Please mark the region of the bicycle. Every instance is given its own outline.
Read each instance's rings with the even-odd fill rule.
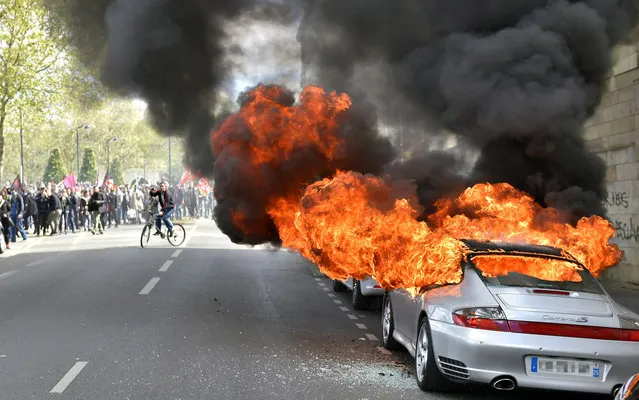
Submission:
[[[183,244],[186,237],[186,233],[184,228],[181,224],[173,223],[172,235],[168,235],[165,231],[166,227],[162,222],[161,229],[161,233],[160,235],[162,239],[167,238],[168,242],[173,246],[179,246]],[[142,248],[145,248],[148,244],[151,235],[151,231],[155,229],[155,216],[152,211],[144,210],[138,210],[138,211],[146,214],[146,221],[140,237],[140,244]]]

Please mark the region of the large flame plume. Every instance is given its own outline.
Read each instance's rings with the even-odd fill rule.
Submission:
[[[248,182],[258,180],[271,171],[280,169],[289,158],[310,152],[321,155],[324,165],[286,172],[294,184],[267,197],[264,203],[265,210],[285,247],[297,251],[317,264],[323,273],[334,279],[374,277],[385,288],[418,288],[438,284],[459,283],[462,277],[460,262],[468,251],[461,239],[514,242],[552,246],[562,249],[584,264],[595,276],[620,261],[622,253],[615,245],[609,243],[615,232],[610,223],[599,216],[583,218],[575,225],[569,224],[559,210],[539,206],[531,196],[505,183],[473,185],[456,198],[444,198],[435,203],[435,211],[424,221],[417,220],[421,212],[412,182],[339,169],[340,162],[350,150],[339,130],[347,115],[352,102],[346,94],[327,93],[319,87],[309,86],[301,92],[299,105],[280,101],[285,90],[276,86],[259,86],[249,93],[239,112],[233,115],[212,134],[212,146],[218,162],[226,164],[243,159],[241,178]],[[572,280],[576,274],[548,263],[519,263],[511,261],[508,265],[485,261],[481,267],[486,275],[499,276],[514,270],[549,280]],[[242,209],[232,209],[231,215],[236,228],[249,236],[254,229],[264,229],[263,221],[256,222]],[[225,193],[216,192],[218,200],[224,201]]]

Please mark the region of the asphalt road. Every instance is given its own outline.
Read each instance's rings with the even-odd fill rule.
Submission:
[[[379,348],[379,311],[354,312],[345,293],[332,293],[330,281],[317,274],[312,266],[297,255],[271,249],[238,247],[230,243],[209,220],[187,225],[188,242],[178,250],[169,246],[167,242],[152,237],[152,248],[138,248],[140,226],[122,226],[98,237],[86,233],[50,238],[37,238],[17,245],[0,259],[0,400],[53,399],[155,399],[475,399],[566,398],[570,396],[533,392],[503,394],[480,388],[462,388],[459,392],[446,395],[423,394],[415,385],[411,358],[404,352],[390,353]]]

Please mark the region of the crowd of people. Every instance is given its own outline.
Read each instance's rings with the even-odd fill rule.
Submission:
[[[29,234],[37,236],[48,236],[72,234],[78,232],[89,232],[94,235],[104,233],[105,229],[116,228],[121,224],[141,224],[146,222],[146,214],[141,210],[147,210],[157,215],[162,206],[159,202],[159,196],[152,196],[154,190],[167,183],[159,184],[155,187],[148,185],[122,185],[96,186],[84,183],[75,188],[64,188],[52,183],[16,188],[7,183],[0,193],[0,228],[7,249],[11,249],[11,244],[19,239],[27,241]],[[174,204],[170,219],[212,218],[215,204],[212,191],[206,192],[191,184],[166,187]]]

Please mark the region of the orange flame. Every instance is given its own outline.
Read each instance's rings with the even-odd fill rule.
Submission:
[[[514,242],[552,246],[569,253],[586,266],[596,277],[605,269],[619,262],[622,254],[617,246],[609,243],[615,232],[611,224],[601,217],[582,218],[575,227],[564,222],[558,210],[542,207],[534,202],[533,198],[507,184],[479,184],[467,189],[457,198],[440,200],[436,205],[436,210],[425,223],[417,220],[419,206],[415,196],[415,188],[409,182],[392,182],[379,177],[339,171],[331,178],[327,178],[288,194],[269,199],[267,211],[277,228],[284,247],[298,251],[306,258],[317,264],[322,272],[334,279],[374,277],[383,287],[389,289],[401,287],[415,293],[422,287],[460,282],[462,274],[460,263],[469,251],[459,239]],[[254,178],[258,179],[260,166],[291,157],[294,149],[311,144],[328,160],[338,159],[342,144],[334,133],[339,124],[340,113],[350,107],[350,100],[346,94],[326,93],[319,87],[306,87],[300,97],[300,104],[287,106],[273,102],[274,89],[261,86],[252,93],[252,97],[238,113],[228,119],[212,136],[214,154],[230,147],[234,155],[248,157],[254,169]],[[498,276],[513,271],[524,272],[547,280],[574,280],[575,274],[551,261],[535,263],[519,263],[508,257],[509,263],[481,260],[481,269],[489,276]],[[230,133],[238,124],[251,130],[251,142],[229,141]],[[238,209],[231,216],[240,230],[248,229]]]

